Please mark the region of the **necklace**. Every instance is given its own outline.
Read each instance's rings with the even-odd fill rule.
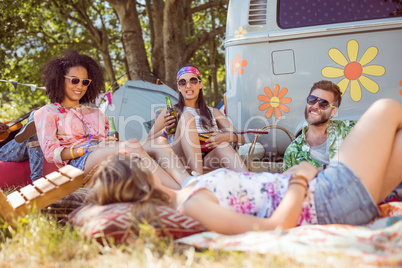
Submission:
[[[81,104],[76,105],[71,107],[67,107],[60,104],[63,108],[68,109],[73,109],[81,105]]]

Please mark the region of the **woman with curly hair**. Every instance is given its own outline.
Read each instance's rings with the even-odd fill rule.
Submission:
[[[72,50],[57,58],[50,61],[44,66],[43,75],[43,80],[46,87],[46,92],[52,103],[43,107],[36,112],[34,116],[38,139],[46,160],[54,163],[60,167],[68,164],[83,170],[85,175],[109,155],[122,148],[133,154],[148,160],[149,168],[161,176],[167,186],[178,189],[188,175],[183,166],[169,165],[168,173],[156,164],[136,139],[121,142],[117,142],[113,137],[108,136],[109,124],[107,119],[99,109],[85,104],[94,103],[96,98],[104,89],[104,80],[101,69],[97,62],[87,55],[80,54],[76,51]],[[159,148],[151,152],[160,157],[173,161],[175,156],[174,152]]]
[[[196,67],[189,65],[181,68],[177,74],[177,86],[180,93],[178,102],[175,106],[179,119],[175,133],[169,133],[168,129],[174,126],[175,122],[175,117],[167,112],[166,108],[162,110],[149,134],[149,139],[166,136],[175,153],[181,158],[183,162],[189,165],[192,171],[203,174],[203,165],[213,168],[224,167],[238,172],[247,171],[247,167],[230,143],[244,143],[244,137],[240,134],[235,133],[236,130],[226,117],[217,109],[206,105],[203,94],[203,85],[200,72]],[[200,144],[199,133],[211,133],[206,138],[204,148]]]

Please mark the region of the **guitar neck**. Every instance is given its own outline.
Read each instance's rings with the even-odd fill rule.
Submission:
[[[30,113],[31,112],[27,113],[16,119],[10,122],[9,122],[5,124],[9,127],[11,127],[25,119],[29,117]]]

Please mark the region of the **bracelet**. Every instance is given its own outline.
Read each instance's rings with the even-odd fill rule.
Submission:
[[[85,147],[85,153],[86,153],[90,152],[88,150],[91,138],[92,138],[92,135],[90,135],[87,143]]]
[[[305,196],[307,196],[308,186],[307,186],[304,184],[300,182],[296,181],[291,181],[290,183],[289,181],[288,187],[293,184],[294,186],[294,184],[302,186],[304,188],[306,192]]]
[[[290,180],[292,181],[289,181],[289,185],[293,184],[297,184],[301,185],[307,189],[308,187],[308,185],[307,185],[301,181],[294,180]]]
[[[297,174],[293,174],[290,180],[291,181],[297,179],[301,179],[306,182],[308,188],[308,180],[305,176]]]
[[[84,147],[79,147],[77,150],[78,156],[80,157],[84,155],[85,154]]]
[[[308,189],[309,187],[308,183],[303,179],[295,178],[289,180],[289,185],[293,183],[296,183],[302,185]]]
[[[167,136],[171,134],[171,132],[170,134],[167,130],[166,132],[166,128],[164,128],[162,133],[163,133],[164,136]]]
[[[74,158],[75,160],[75,157],[73,153],[73,150],[74,146],[78,143],[76,142],[75,142],[70,149],[70,154],[73,160]]]

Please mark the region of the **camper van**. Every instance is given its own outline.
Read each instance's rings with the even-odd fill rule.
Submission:
[[[272,125],[280,126],[283,130],[270,130],[269,134],[257,138],[264,147],[266,154],[282,155],[291,141],[286,133],[286,130],[296,136],[305,124],[304,113],[307,95],[315,81],[328,80],[338,85],[343,93],[342,103],[334,120],[357,120],[374,101],[380,98],[392,98],[402,103],[402,1],[398,0],[296,0],[230,0],[228,10],[225,45],[226,69],[226,114],[237,129],[260,129],[265,126]],[[254,137],[246,136],[249,141]]]

